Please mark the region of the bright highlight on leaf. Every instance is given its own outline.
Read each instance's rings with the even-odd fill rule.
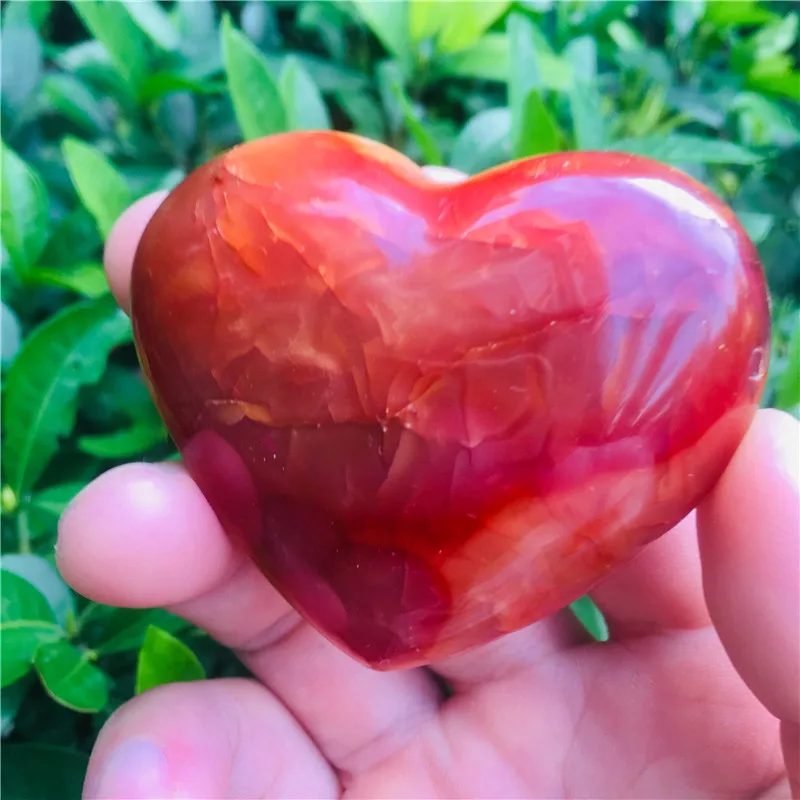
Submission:
[[[73,183],[84,206],[92,214],[102,236],[107,236],[118,218],[133,200],[133,195],[124,178],[111,162],[100,150],[74,138],[66,138],[62,145],[63,157]]]
[[[0,236],[15,268],[24,275],[35,262],[43,251],[48,235],[49,215],[47,191],[40,177],[5,144],[0,143],[0,182],[2,189],[0,200]]]
[[[605,618],[600,610],[588,596],[585,596],[571,604],[570,608],[576,618],[584,628],[596,641],[601,642],[609,641],[609,631]]]
[[[136,679],[136,693],[139,694],[155,687],[169,683],[202,680],[205,676],[204,669],[190,648],[167,632],[151,625],[148,629],[138,657]]]
[[[252,42],[233,26],[227,14],[222,21],[222,50],[228,82],[228,88],[238,122],[245,139],[252,139],[287,130],[287,119],[279,88],[272,75],[265,59]]]
[[[28,338],[15,359],[6,379],[3,412],[4,425],[3,458],[5,480],[18,495],[32,488],[57,450],[60,438],[70,433],[74,425],[78,391],[82,386],[96,382],[102,375],[109,354],[113,348],[131,339],[131,330],[129,321],[111,298],[107,296],[100,299],[70,306],[41,326]]]
[[[37,650],[34,659],[35,668],[46,691],[58,703],[74,711],[85,713],[96,713],[104,708],[108,700],[108,682],[103,672],[91,663],[89,654],[82,651],[65,641],[43,643]]]
[[[61,639],[65,634],[56,621],[54,613],[45,597],[25,579],[3,568],[0,580],[0,590],[2,597],[0,608],[0,634],[3,646],[0,652],[0,687],[6,687],[23,677],[31,670],[36,652],[40,645]]]

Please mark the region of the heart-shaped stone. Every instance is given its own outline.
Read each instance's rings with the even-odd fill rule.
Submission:
[[[294,133],[241,145],[198,169],[173,191],[152,219],[138,248],[133,275],[133,315],[138,351],[157,403],[191,473],[227,529],[281,592],[321,631],[357,658],[378,668],[413,666],[447,656],[527,625],[572,601],[692,510],[720,476],[754,415],[765,378],[769,337],[768,299],[757,253],[730,210],[704,187],[678,171],[645,159],[614,153],[565,153],[511,163],[457,185],[435,185],[410,161],[384,146],[339,133]]]

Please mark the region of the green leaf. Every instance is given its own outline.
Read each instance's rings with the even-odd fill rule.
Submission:
[[[3,412],[5,435],[3,445],[5,480],[18,496],[32,488],[57,450],[59,438],[70,433],[74,425],[76,399],[80,387],[96,382],[104,371],[107,357],[113,348],[131,339],[131,328],[128,320],[109,295],[98,299],[71,305],[39,326],[23,345],[7,376]]]
[[[0,654],[0,686],[5,687],[21,678],[31,670],[35,651],[41,643],[60,639],[64,635],[46,598],[26,580],[2,568],[2,583],[0,587],[2,602],[0,609],[0,633],[3,645]]]
[[[460,51],[469,47],[476,43],[484,32],[490,28],[505,12],[511,4],[508,0],[473,0],[450,5],[449,13],[446,22],[437,39],[437,48],[443,53]]]
[[[788,98],[800,104],[800,71],[792,70],[781,74],[761,74],[751,71],[747,77],[747,86],[756,90]]]
[[[127,459],[141,454],[166,441],[167,435],[164,427],[150,422],[134,423],[132,426],[108,435],[83,436],[78,441],[78,446],[81,451],[100,458],[111,459]]]
[[[762,61],[787,51],[796,43],[798,34],[798,13],[791,13],[763,27],[747,41],[747,46],[754,61]]]
[[[5,4],[2,23],[2,49],[0,49],[0,95],[4,109],[16,114],[22,111],[30,99],[34,97],[43,73],[43,52],[42,43],[36,30],[27,14],[13,14],[14,7],[22,5],[18,2]]]
[[[524,103],[522,127],[520,134],[520,140],[516,156],[521,157],[560,151],[562,137],[557,122],[547,107],[541,94],[537,89],[531,89]]]
[[[663,124],[662,120],[667,109],[666,90],[662,84],[652,84],[636,109],[628,113],[624,123],[630,136],[637,138],[656,132]]]
[[[136,694],[140,694],[154,687],[170,683],[202,680],[205,676],[204,669],[190,648],[169,633],[151,625],[148,629],[138,657],[136,679]]]
[[[53,266],[70,265],[93,259],[102,245],[98,229],[93,217],[83,206],[77,206],[55,226],[39,260],[41,264]]]
[[[387,50],[407,66],[411,63],[411,57],[409,6],[408,0],[388,0],[388,2],[374,2],[374,0],[354,0],[354,4],[364,22]]]
[[[266,3],[261,0],[246,0],[240,14],[240,26],[243,33],[259,48],[269,49],[278,43],[280,34],[278,32],[276,11],[273,3]]]
[[[39,4],[36,0],[12,0],[3,4],[2,24],[2,28],[4,32],[11,28],[26,25],[32,25],[35,29],[39,30],[44,22],[37,8]]]
[[[174,92],[185,91],[200,95],[212,95],[223,94],[228,87],[223,81],[202,80],[194,79],[177,72],[162,71],[151,74],[143,81],[140,93],[141,99],[146,102],[157,100],[164,96]]]
[[[678,37],[688,37],[695,27],[705,14],[706,4],[705,0],[670,0],[669,18],[672,34]]]
[[[111,364],[98,384],[85,391],[87,402],[97,414],[99,419],[105,424],[112,424],[122,416],[134,421],[142,421],[151,423],[160,422],[160,417],[141,373],[116,364]]]
[[[56,620],[62,627],[67,628],[69,618],[74,618],[75,610],[75,603],[73,594],[59,573],[46,559],[36,555],[28,554],[4,554],[2,561],[3,569],[23,579],[40,592],[47,602],[54,615]]]
[[[103,45],[116,70],[133,90],[137,91],[149,68],[150,62],[150,54],[147,44],[147,39],[138,24],[134,21],[125,5],[117,0],[70,0],[75,11],[94,38]]]
[[[193,66],[200,68],[201,72],[193,77],[206,77],[221,67],[219,39],[212,0],[178,0],[174,14],[175,24],[181,39],[181,51]]]
[[[401,84],[395,80],[392,85],[393,92],[402,112],[404,122],[409,133],[419,148],[425,161],[429,165],[443,165],[444,161],[440,150],[433,136],[428,130],[412,105]]]
[[[785,369],[778,381],[775,402],[776,407],[787,410],[791,410],[800,405],[800,323],[794,329],[787,351]]]
[[[511,157],[510,138],[511,116],[508,108],[497,108],[481,111],[469,120],[455,141],[449,165],[468,174],[474,174],[508,161]]]
[[[69,137],[62,142],[62,152],[70,176],[84,206],[93,216],[102,236],[106,237],[121,214],[132,202],[133,196],[124,178],[104,154],[94,147],[82,141]]]
[[[331,119],[322,95],[311,77],[295,56],[289,56],[284,63],[279,80],[279,87],[286,112],[288,130],[326,130],[331,128]]]
[[[106,706],[108,699],[108,682],[103,672],[91,663],[89,655],[64,640],[41,644],[35,653],[34,666],[47,693],[58,703],[74,711],[86,713],[96,713]]]
[[[763,7],[753,0],[737,0],[737,2],[730,2],[730,0],[711,0],[706,6],[704,20],[717,27],[723,27],[731,25],[740,25],[744,26],[757,25],[774,20],[777,15]]]
[[[351,89],[340,89],[335,92],[335,99],[352,122],[356,133],[369,138],[380,139],[384,136],[384,118],[379,104],[363,91]]]
[[[189,160],[189,155],[198,138],[198,113],[195,97],[189,92],[182,91],[170,93],[162,97],[158,103],[155,118],[158,126],[164,137],[165,144],[176,160],[185,163]]]
[[[572,119],[576,148],[582,150],[601,150],[607,141],[606,118],[602,105],[602,99],[597,84],[597,49],[595,41],[584,37],[572,43],[569,55],[575,68],[574,82],[569,92],[569,106]]]
[[[190,627],[188,622],[162,609],[122,609],[107,607],[99,607],[104,614],[97,636],[91,636],[91,632],[88,628],[85,632],[95,651],[104,656],[136,650],[142,647],[148,629],[154,626],[173,635]]]
[[[430,0],[408,0],[409,30],[411,41],[416,44],[428,39],[435,39],[447,22],[448,16],[456,12],[458,7],[448,3],[436,2],[430,2]]]
[[[39,256],[44,248],[49,232],[49,203],[45,187],[37,173],[9,148],[1,142],[0,153],[2,169],[1,184],[0,235],[4,246],[16,270],[23,275]]]
[[[67,289],[88,298],[95,298],[101,296],[110,290],[103,266],[93,262],[75,264],[58,269],[42,267],[36,267],[29,273],[28,278],[31,282]]]
[[[520,12],[515,12],[509,15],[507,22],[507,34],[510,44],[510,69],[508,79],[508,98],[511,115],[511,146],[513,155],[517,157],[527,154],[523,140],[527,109],[526,105],[531,92],[539,89],[542,84],[534,37],[535,24],[529,16]]]
[[[0,667],[0,687],[5,688],[29,673],[32,669],[35,652],[41,644],[57,641],[64,637],[64,631],[55,623],[37,621],[21,620],[19,621],[0,624],[3,644]]]
[[[28,0],[24,3],[28,9],[28,15],[32,24],[40,33],[47,23],[52,6],[52,0]]]
[[[759,154],[732,142],[681,133],[674,133],[661,136],[657,135],[638,139],[623,139],[612,143],[606,149],[640,155],[674,165],[691,164],[731,164],[750,165],[763,160]]]
[[[741,211],[737,211],[737,216],[744,227],[748,235],[755,244],[761,244],[766,238],[775,225],[776,220],[775,215],[756,212]]]
[[[602,613],[594,603],[589,596],[584,596],[570,605],[571,610],[575,616],[585,629],[596,641],[605,642],[609,640],[609,630],[605,619]]]
[[[57,517],[61,515],[74,497],[87,485],[82,482],[71,482],[51,486],[35,493],[30,500],[30,507]]]
[[[229,16],[225,15],[222,25],[222,49],[230,94],[239,126],[245,139],[253,139],[284,131],[287,127],[286,115],[278,86],[273,79],[265,59],[249,39],[233,27]]]
[[[800,130],[794,124],[790,116],[780,104],[753,92],[746,92],[738,94],[731,107],[737,114],[741,140],[745,145],[760,146],[768,144],[789,148],[794,146],[800,142]]]
[[[63,70],[74,75],[100,94],[117,102],[125,113],[137,114],[137,95],[135,90],[116,69],[107,51],[99,41],[89,39],[67,48],[54,56],[55,64]]]
[[[0,608],[0,623],[7,624],[23,621],[31,621],[55,623],[55,615],[46,598],[40,591],[25,579],[2,567],[2,585],[0,589],[2,593],[2,604]]]
[[[158,47],[168,52],[177,50],[180,45],[180,37],[167,12],[154,0],[122,0],[123,4],[134,21],[145,35]]]
[[[0,331],[0,347],[2,351],[2,366],[4,367],[11,363],[19,350],[21,344],[22,336],[20,324],[13,310],[4,303],[1,303],[0,310],[2,327]]]
[[[42,800],[53,798],[60,800],[80,800],[85,776],[88,766],[88,755],[71,749],[44,744],[24,743],[3,743],[3,767],[0,779],[0,792],[4,800]]]
[[[509,39],[504,33],[487,33],[473,47],[460,52],[443,56],[436,63],[437,68],[447,75],[506,83],[509,77],[511,60],[511,52]],[[566,59],[541,49],[538,38],[535,42],[536,59],[538,66],[538,77],[540,88],[561,91],[568,90],[572,83],[572,68]]]
[[[602,107],[602,99],[596,85],[592,82],[580,80],[576,82],[569,94],[569,103],[577,149],[583,150],[602,150],[606,143],[606,116]]]
[[[644,49],[645,43],[641,36],[635,29],[625,22],[619,19],[615,19],[610,22],[607,27],[607,31],[609,36],[619,49],[628,52],[640,50]]]
[[[298,13],[296,19],[296,24],[300,30],[314,34],[319,37],[328,53],[335,61],[342,62],[347,59],[347,33],[348,13],[344,8],[332,3],[306,3],[298,7]]]
[[[0,738],[5,739],[14,731],[16,716],[30,689],[31,683],[30,678],[17,681],[9,686],[5,687],[0,695]],[[3,763],[4,772],[7,764]]]
[[[96,135],[109,131],[110,127],[109,117],[101,102],[84,83],[72,75],[64,73],[53,73],[46,76],[42,85],[42,97],[52,111],[62,115],[91,134]]]
[[[444,56],[435,63],[444,75],[505,83],[507,82],[509,73],[510,55],[507,35],[488,33],[472,47],[464,51]]]
[[[510,5],[509,0],[461,0],[457,3],[438,3],[427,0],[410,0],[410,27],[412,39],[417,42],[429,38],[436,39],[436,48],[439,53],[451,53],[466,49],[474,45],[489,28],[503,15]]]
[[[610,145],[606,149],[645,156],[674,165],[687,164],[756,164],[763,160],[762,156],[740,145],[720,139],[711,139],[700,136],[695,136],[685,133],[671,133],[664,136],[650,136],[640,139],[621,139]]]
[[[35,542],[40,538],[45,536],[49,537],[56,532],[59,519],[68,504],[79,491],[84,488],[89,479],[89,474],[84,481],[77,480],[67,483],[54,485],[35,494],[29,499],[22,512],[25,517],[31,540]]]
[[[565,49],[565,56],[572,67],[575,81],[584,81],[591,84],[595,82],[597,77],[597,47],[596,40],[590,36],[582,36],[571,40]]]

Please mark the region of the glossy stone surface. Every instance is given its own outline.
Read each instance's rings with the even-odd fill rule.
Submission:
[[[148,227],[137,254],[132,285],[135,333],[140,356],[158,404],[189,468],[226,527],[285,596],[324,633],[357,658],[378,668],[409,667],[453,654],[533,622],[577,598],[618,564],[683,518],[718,480],[758,406],[768,359],[768,301],[756,252],[732,214],[710,192],[681,173],[654,162],[618,154],[561,154],[509,164],[455,186],[433,185],[413,163],[380,145],[338,133],[280,135],[236,148],[196,171],[171,194]]]

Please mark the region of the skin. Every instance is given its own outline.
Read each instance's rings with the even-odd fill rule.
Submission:
[[[128,464],[103,474],[77,497],[61,519],[57,554],[60,570],[75,590],[98,602],[125,607],[168,607],[234,649],[255,677],[167,685],[133,699],[116,712],[102,730],[91,759],[85,787],[86,798],[472,798],[483,797],[800,798],[800,425],[785,413],[761,410],[724,476],[699,510],[600,585],[592,596],[609,619],[611,642],[591,644],[566,611],[482,648],[421,670],[375,673],[351,660],[299,619],[254,567],[231,547],[202,494],[183,469],[177,464]],[[111,288],[123,308],[129,308],[128,286],[135,245],[162,195],[142,199],[121,218],[107,242],[106,267]],[[445,701],[434,673],[449,681],[455,693]],[[458,175],[438,173],[439,180],[458,180]]]

